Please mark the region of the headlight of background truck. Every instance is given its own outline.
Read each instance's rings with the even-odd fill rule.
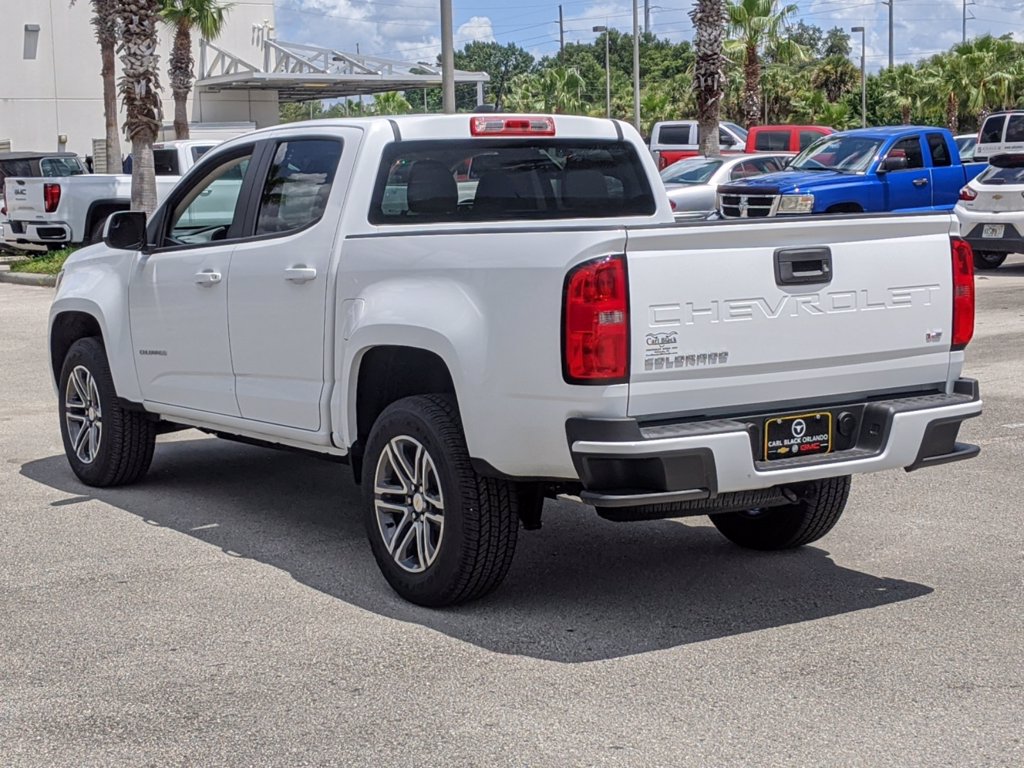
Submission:
[[[778,211],[781,214],[791,214],[812,213],[814,205],[814,195],[782,195]]]

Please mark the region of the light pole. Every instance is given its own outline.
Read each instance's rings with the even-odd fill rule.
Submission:
[[[454,75],[454,52],[453,31],[452,0],[441,0],[440,5],[441,31],[441,46],[442,90],[443,112],[447,114],[455,113],[456,109],[455,100]]]
[[[633,0],[633,90],[634,112],[634,124],[637,131],[641,133],[640,104],[640,60],[639,37],[639,21],[638,0]]]
[[[861,97],[862,119],[862,128],[866,128],[866,42],[865,27],[861,26],[851,27],[851,32],[860,32],[862,37],[861,56]]]
[[[596,33],[604,33],[605,37],[605,42],[606,54],[605,58],[606,78],[606,117],[611,118],[610,106],[611,88],[610,55],[609,30],[607,26],[593,26],[592,31]]]

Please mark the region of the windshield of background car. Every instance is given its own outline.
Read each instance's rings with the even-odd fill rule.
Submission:
[[[454,141],[400,141],[385,148],[368,217],[371,224],[412,224],[539,219],[604,218],[653,215],[657,206],[642,163],[631,143],[612,141],[534,139],[473,139]],[[467,178],[463,172],[470,158],[475,178]]]
[[[44,158],[40,160],[40,166],[41,176],[46,177],[64,177],[85,174],[86,169],[78,157],[56,157],[52,158]]]
[[[748,136],[748,131],[737,124],[730,122],[725,122],[721,124],[727,127],[741,140],[745,142]]]
[[[660,174],[664,183],[681,184],[705,184],[722,165],[724,161],[701,158],[693,158],[680,161],[664,169]]]
[[[798,155],[790,165],[788,170],[808,171],[823,170],[833,170],[846,173],[856,173],[865,171],[883,143],[881,139],[868,138],[856,136],[830,136],[815,143]]]

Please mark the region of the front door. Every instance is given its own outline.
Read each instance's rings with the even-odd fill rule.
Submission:
[[[159,216],[155,248],[151,253],[137,255],[129,290],[130,320],[140,386],[145,400],[210,413],[238,416],[228,334],[228,284],[230,264],[240,217],[236,217],[242,183],[254,152],[252,147],[241,148],[222,158],[206,172],[191,176],[175,189]],[[210,209],[211,199],[220,202],[217,212]]]
[[[903,139],[893,145],[887,156],[891,158],[906,158],[906,167],[898,170],[890,170],[886,175],[886,182],[888,186],[890,200],[889,211],[906,211],[932,208],[932,189],[930,168],[926,167],[920,139],[916,136]]]
[[[314,132],[271,141],[255,183],[254,195],[258,197],[253,236],[239,243],[231,262],[228,316],[231,329],[231,351],[239,408],[243,418],[315,432],[321,428],[321,401],[328,372],[325,368],[325,347],[334,341],[333,330],[332,257],[339,234],[339,218],[360,133],[359,129],[333,129],[329,138]]]

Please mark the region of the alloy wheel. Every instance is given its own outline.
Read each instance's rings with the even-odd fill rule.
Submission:
[[[403,569],[411,573],[421,573],[431,566],[439,553],[444,531],[444,501],[436,466],[425,446],[413,437],[401,435],[391,439],[380,454],[374,477],[374,503],[379,531],[389,555]]]
[[[95,379],[86,367],[79,365],[72,370],[67,382],[65,394],[65,418],[69,439],[77,459],[84,464],[91,464],[97,456],[102,438],[102,411],[98,389]]]

